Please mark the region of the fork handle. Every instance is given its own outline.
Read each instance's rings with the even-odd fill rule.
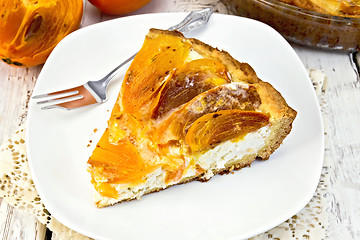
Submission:
[[[213,13],[212,8],[205,8],[205,9],[194,11],[187,15],[183,21],[167,29],[170,31],[176,30],[182,32],[180,33],[186,34],[193,30],[194,30],[206,24],[208,21],[212,13]],[[131,56],[110,72],[102,79],[105,80],[101,82],[102,87],[107,88],[107,87],[109,83],[118,72],[118,70],[128,63],[133,60],[137,53],[135,53],[135,54]],[[87,84],[93,89],[98,89],[94,86],[100,84],[95,82],[97,81],[91,81]]]
[[[119,65],[110,72],[103,78],[105,80],[102,82],[102,86],[104,87],[107,87],[109,83],[118,72],[118,70],[128,63],[132,61],[135,57],[138,54],[136,53],[134,54]]]
[[[194,11],[191,12],[183,21],[178,24],[173,26],[168,29],[170,31],[176,30],[182,32],[180,33],[186,34],[191,31],[196,29],[206,24],[208,21],[213,12],[211,8],[205,8],[205,9]]]

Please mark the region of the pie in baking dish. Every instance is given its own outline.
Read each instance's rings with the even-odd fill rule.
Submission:
[[[145,194],[161,190],[174,185],[196,180],[206,181],[216,174],[227,172],[248,166],[257,158],[265,160],[278,148],[286,136],[290,133],[296,113],[285,101],[281,94],[268,83],[260,80],[249,64],[239,62],[230,56],[227,52],[218,50],[196,39],[187,39],[180,32],[151,29],[147,35],[144,44],[127,71],[106,129],[88,161],[88,169],[91,175],[92,183],[96,191],[96,205],[101,208],[126,200],[138,199]]]
[[[280,0],[280,1],[296,6],[321,13],[326,14],[337,16],[352,17],[360,17],[360,0]]]

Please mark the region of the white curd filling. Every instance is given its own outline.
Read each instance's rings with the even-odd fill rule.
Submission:
[[[170,185],[176,184],[182,180],[190,177],[194,177],[197,173],[195,166],[196,164],[206,171],[205,172],[203,179],[207,180],[214,176],[214,172],[224,169],[228,162],[233,162],[237,160],[241,160],[244,156],[254,154],[265,146],[265,141],[270,133],[270,126],[265,126],[258,130],[248,134],[242,139],[236,142],[230,140],[226,141],[207,151],[194,157],[193,166],[189,166],[180,180],[172,183]],[[153,173],[148,174],[145,182],[131,187],[125,184],[115,184],[114,186],[119,194],[119,199],[132,199],[136,198],[139,199],[145,193],[155,189],[164,189],[169,185],[165,183],[166,177],[166,171],[158,167]],[[115,203],[119,200],[111,198],[106,198],[98,196],[101,200],[102,203],[111,204]]]
[[[208,179],[212,177],[214,172],[225,168],[226,163],[231,162],[242,159],[244,156],[254,154],[258,151],[265,146],[265,141],[270,133],[270,126],[264,126],[258,130],[248,134],[241,140],[237,142],[233,142],[231,139],[222,143],[202,154],[198,156],[196,162],[202,168],[206,170],[205,174],[204,179]]]
[[[194,50],[190,50],[190,51],[187,58],[186,58],[185,62],[188,62],[199,59],[203,59],[204,57]]]

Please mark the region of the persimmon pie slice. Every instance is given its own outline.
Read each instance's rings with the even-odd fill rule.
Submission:
[[[88,167],[96,193],[95,203],[99,207],[104,207],[126,200],[138,199],[145,194],[165,189],[170,186],[195,180],[206,181],[216,174],[230,171],[248,166],[257,158],[266,160],[279,146],[291,130],[296,111],[289,107],[281,95],[268,83],[260,80],[250,65],[238,62],[226,52],[211,47],[196,39],[187,39],[180,32],[151,29],[147,35],[144,44],[127,71],[106,129],[88,161]]]

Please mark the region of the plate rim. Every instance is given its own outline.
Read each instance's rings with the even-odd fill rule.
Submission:
[[[320,143],[322,147],[319,151],[320,159],[319,163],[321,166],[318,172],[318,178],[317,182],[313,184],[312,194],[308,196],[306,202],[305,200],[297,204],[298,206],[291,211],[292,212],[288,218],[279,221],[275,224],[269,224],[264,231],[259,232],[255,231],[250,237],[254,236],[272,228],[277,226],[303,209],[313,196],[316,190],[319,181],[321,176],[321,172],[323,164],[325,151],[324,146],[325,140],[324,133],[324,129],[320,105],[317,97],[314,90],[312,96],[316,102],[317,112],[318,113],[321,135],[321,141]],[[96,26],[104,24],[109,24],[109,22],[114,22],[118,21],[121,22],[125,19],[134,18],[145,18],[150,17],[154,15],[163,15],[164,18],[171,15],[183,15],[188,14],[185,12],[169,12],[165,13],[154,13],[142,14],[109,20],[105,22],[96,23],[80,29],[67,36],[66,39],[70,38],[75,34],[79,34],[78,31],[89,31]],[[108,239],[108,238],[95,234],[92,232],[82,228],[80,225],[70,222],[64,217],[55,209],[48,209],[51,214],[60,222],[79,233],[98,239]],[[39,181],[36,176],[32,159],[30,151],[31,148],[29,144],[29,135],[27,130],[26,133],[26,146],[30,171],[31,171],[33,180],[40,197],[45,206],[49,206],[53,207],[51,203],[48,202],[46,195],[39,186]],[[246,21],[251,21],[256,22],[261,25],[265,26],[278,34],[282,38],[280,34],[276,32],[273,28],[261,22],[255,20],[242,17],[215,13],[213,14],[221,17],[235,19],[237,18],[246,19]],[[33,100],[30,99],[29,105],[28,116],[26,120],[26,129],[30,129],[31,116],[32,112]],[[301,63],[303,70],[306,74],[306,70],[296,52],[292,49],[299,62]],[[38,79],[42,78],[43,69],[47,66],[46,62],[39,75]],[[37,82],[34,88],[35,93],[38,85]],[[308,84],[311,84],[309,77],[308,79]],[[288,43],[288,47],[292,48],[291,47]]]

